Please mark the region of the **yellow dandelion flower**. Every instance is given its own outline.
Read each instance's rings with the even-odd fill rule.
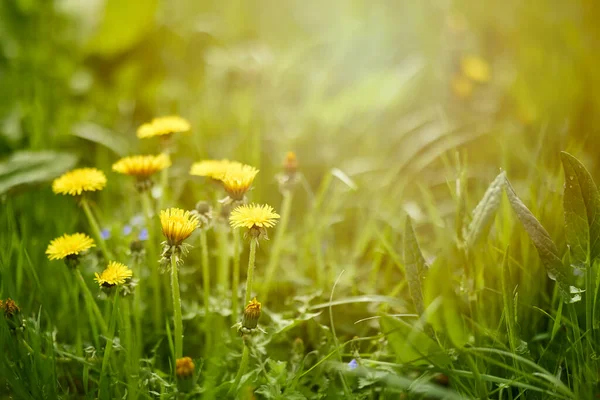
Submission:
[[[461,61],[461,70],[466,77],[476,82],[480,83],[484,83],[490,81],[491,75],[489,64],[483,59],[479,57],[475,56],[465,56]]]
[[[193,361],[190,357],[184,357],[176,360],[176,373],[177,377],[181,378],[185,378],[189,377],[193,375],[195,370],[195,365]]]
[[[82,233],[77,233],[70,235],[66,234],[51,241],[46,251],[46,254],[50,260],[66,259],[69,256],[75,256],[95,246],[93,239]]]
[[[69,171],[53,181],[52,188],[53,192],[57,194],[70,195],[74,196],[79,195],[86,191],[95,191],[102,190],[106,185],[107,180],[105,174],[101,171],[95,168],[82,168]]]
[[[258,228],[269,228],[275,226],[275,225],[280,217],[270,205],[263,205],[251,204],[249,205],[242,205],[235,208],[230,215],[230,223],[233,228],[237,228],[244,227],[250,229],[257,227]]]
[[[284,169],[287,173],[292,174],[296,172],[298,168],[298,162],[296,154],[292,151],[288,151],[286,155],[283,165]]]
[[[189,131],[191,127],[190,123],[184,118],[177,116],[166,116],[162,117],[154,118],[151,122],[143,124],[137,129],[137,138],[147,138],[185,132]]]
[[[242,164],[234,161],[230,161],[226,159],[220,160],[205,160],[192,164],[190,171],[190,175],[201,176],[211,178],[217,180],[221,180],[227,171],[229,169],[233,166],[241,166]]]
[[[178,245],[190,236],[199,224],[199,220],[197,216],[187,211],[177,208],[169,208],[169,209],[161,211],[160,216],[162,231],[167,240],[169,246]]]
[[[255,298],[251,300],[244,310],[242,322],[242,326],[247,329],[252,329],[256,328],[261,314],[261,303]]]
[[[454,77],[451,83],[453,93],[457,97],[463,99],[470,97],[473,91],[473,83],[468,79],[462,75],[457,75],[459,76]]]
[[[108,264],[106,269],[100,273],[95,273],[95,280],[100,286],[109,287],[123,284],[132,277],[132,270],[124,264],[118,262],[112,261]]]
[[[259,170],[248,165],[239,164],[241,165],[233,165],[227,169],[221,180],[224,188],[230,197],[234,200],[242,200],[245,194],[250,188]]]
[[[112,170],[122,174],[133,176],[139,179],[145,179],[154,174],[162,170],[171,166],[171,162],[169,156],[165,153],[158,155],[140,155],[125,157],[113,164]]]

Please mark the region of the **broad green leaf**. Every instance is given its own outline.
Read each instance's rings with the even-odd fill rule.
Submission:
[[[399,362],[405,364],[411,363],[416,364],[434,364],[438,366],[444,366],[449,364],[449,359],[443,349],[422,330],[399,319],[388,316],[382,316],[380,322],[382,333],[386,335],[389,343]]]
[[[424,297],[427,308],[425,312],[427,316],[427,321],[433,328],[436,332],[440,332],[452,342],[455,347],[462,347],[468,342],[468,334],[466,330],[462,316],[462,311],[460,306],[461,302],[454,290],[455,286],[452,281],[452,272],[448,265],[442,258],[438,258],[434,264],[430,267],[424,289]]]
[[[469,224],[465,240],[467,248],[472,248],[475,243],[479,240],[493,219],[499,207],[502,195],[502,193],[506,180],[506,176],[505,172],[501,172],[493,181],[488,188],[482,199],[473,211],[473,218],[470,224]]]
[[[75,165],[77,159],[74,155],[62,152],[44,151],[37,152],[29,151],[21,151],[13,154],[7,159],[0,163],[0,194],[3,194],[19,187],[49,181],[71,168]]]
[[[564,301],[571,302],[575,299],[571,294],[571,292],[565,268],[559,253],[558,249],[545,229],[520,199],[514,191],[508,179],[506,182],[506,192],[510,203],[517,216],[537,250],[549,278],[557,282],[559,289]]]
[[[123,137],[118,135],[112,131],[92,123],[83,123],[74,127],[73,131],[73,135],[102,145],[113,151],[116,154],[120,156],[124,156],[130,153],[130,143]]]
[[[403,244],[403,258],[410,294],[417,312],[420,316],[424,310],[422,288],[422,284],[424,280],[427,269],[426,263],[422,254],[412,225],[411,218],[407,215],[405,225],[405,230]]]
[[[103,17],[99,27],[96,33],[89,44],[89,51],[92,53],[107,56],[111,56],[125,51],[139,42],[146,33],[150,31],[153,26],[158,3],[158,0],[106,0]]]
[[[564,210],[566,237],[569,245],[572,264],[580,268],[589,267],[593,261],[600,256],[600,195],[597,187],[588,171],[576,158],[565,152],[561,152],[561,158],[565,175],[564,200]]]

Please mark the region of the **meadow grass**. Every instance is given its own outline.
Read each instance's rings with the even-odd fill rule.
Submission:
[[[106,14],[95,22],[93,8],[60,6],[54,1],[0,2],[0,72],[2,78],[0,164],[0,300],[14,299],[21,311],[0,313],[0,399],[88,398],[427,399],[591,399],[598,395],[598,216],[600,171],[593,150],[600,142],[594,130],[596,103],[592,63],[595,6],[579,2],[550,9],[540,4],[489,2],[486,11],[466,0],[447,7],[389,2],[380,7],[365,1],[333,2],[310,11],[294,0],[256,10],[243,1],[227,9],[214,2],[162,2],[106,1]],[[228,194],[217,181],[188,174],[193,161],[228,158],[260,169],[245,199],[221,202]],[[97,167],[108,176],[104,190],[86,194],[84,203],[51,192],[52,180],[75,167]],[[173,165],[154,175],[151,189],[139,192],[134,178],[113,172],[110,166],[123,156],[168,152]],[[97,242],[73,269],[44,255],[51,239],[74,232],[85,232]],[[265,232],[229,226],[228,215],[241,202],[271,205],[282,218]],[[201,225],[181,244],[164,242],[159,212],[171,207],[196,211]],[[174,113],[190,121],[191,131],[161,138],[137,139],[136,128],[155,117]],[[93,280],[112,259],[128,266],[134,274],[123,297]],[[460,73],[463,56],[477,56],[483,65]],[[287,151],[297,154],[297,171],[291,172]],[[247,308],[254,295],[261,305]]]

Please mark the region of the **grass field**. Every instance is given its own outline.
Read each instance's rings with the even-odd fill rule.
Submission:
[[[0,318],[0,399],[228,399],[593,399],[600,396],[600,266],[600,208],[599,115],[600,72],[597,67],[600,7],[593,1],[552,2],[492,1],[417,2],[340,0],[310,4],[297,1],[3,0],[0,9]],[[128,155],[164,155],[152,176],[113,165]],[[62,194],[59,177],[77,168],[97,168],[107,182],[93,175],[67,180],[66,187],[84,188],[78,195]],[[226,159],[250,166],[222,163],[191,175],[194,162]],[[140,127],[163,115],[185,119],[144,128],[152,137],[139,138]],[[87,235],[68,248],[50,241],[75,232]],[[273,212],[245,210],[247,203],[272,206]],[[102,274],[112,260],[125,265]],[[181,216],[170,208],[193,211]]]

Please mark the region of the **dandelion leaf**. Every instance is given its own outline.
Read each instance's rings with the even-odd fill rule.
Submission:
[[[588,171],[576,158],[565,152],[561,152],[561,158],[565,175],[564,198],[564,212],[566,235],[567,241],[569,245],[572,264],[580,268],[591,265],[595,259],[600,256],[600,195],[597,187]]]
[[[410,294],[417,313],[422,314],[424,309],[423,303],[422,284],[424,280],[427,267],[419,246],[412,224],[411,218],[407,216],[406,218],[403,245],[403,258]]]
[[[29,185],[50,181],[76,164],[77,157],[69,153],[49,151],[21,151],[12,154],[10,157],[0,163],[0,194],[2,194]]]
[[[516,194],[509,181],[507,179],[506,184],[506,191],[510,204],[537,250],[543,265],[549,278],[557,282],[559,289],[564,301],[568,303],[574,301],[575,297],[572,296],[565,268],[561,258],[557,247],[546,230]]]
[[[490,185],[481,200],[473,211],[473,218],[468,227],[465,239],[467,247],[472,248],[477,241],[481,238],[493,219],[499,207],[502,196],[502,192],[506,181],[506,176],[505,172],[501,172]]]

